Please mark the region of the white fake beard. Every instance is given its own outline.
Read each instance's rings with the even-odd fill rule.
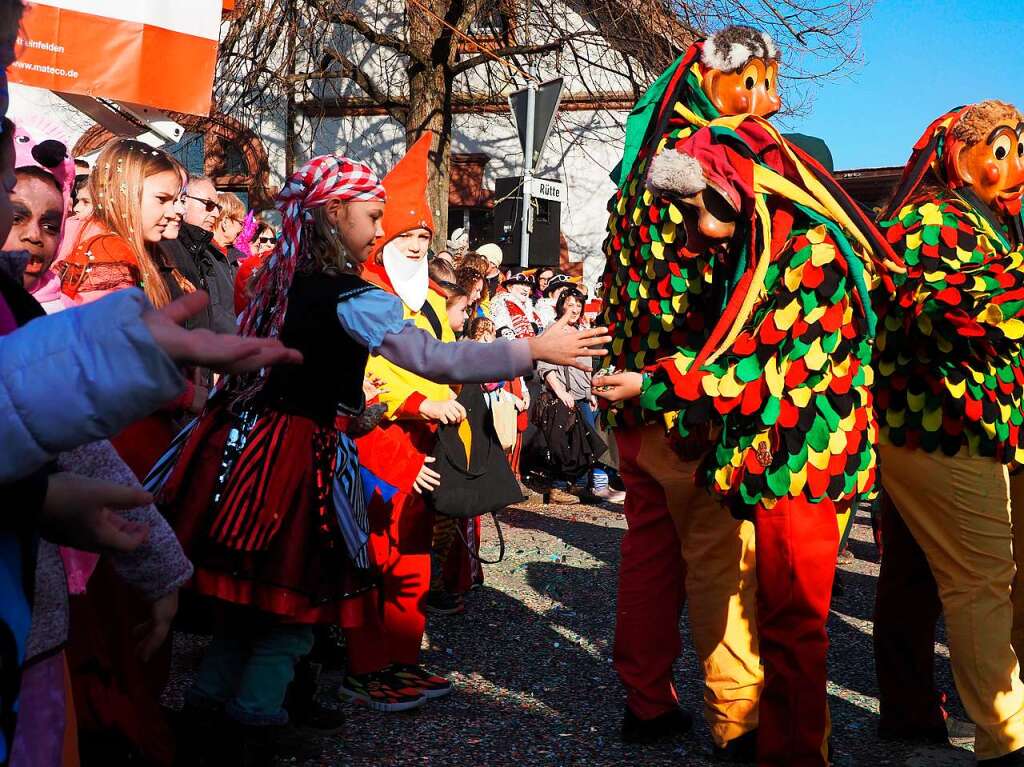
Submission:
[[[407,307],[414,312],[419,312],[426,300],[429,280],[427,259],[425,254],[420,260],[415,261],[404,256],[393,243],[387,243],[382,252],[382,262],[388,277],[396,293]]]

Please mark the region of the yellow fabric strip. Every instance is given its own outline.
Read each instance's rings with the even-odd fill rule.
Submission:
[[[746,292],[743,302],[729,331],[717,349],[712,353],[704,364],[711,365],[731,346],[753,312],[755,306],[761,299],[766,274],[772,259],[772,230],[771,219],[764,194],[757,194],[755,198],[755,209],[761,230],[762,246],[751,283]]]

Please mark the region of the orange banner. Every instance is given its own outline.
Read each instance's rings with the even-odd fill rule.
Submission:
[[[216,21],[212,29],[209,20],[200,14],[180,19],[167,10],[179,4],[161,1],[162,8],[147,16],[147,9],[157,7],[147,0],[130,0],[130,6],[122,0],[56,0],[52,5],[33,3],[25,16],[16,61],[8,71],[11,82],[53,90],[134,103],[166,110],[202,115],[209,115],[217,52],[217,26],[222,8],[221,0],[188,0],[180,3],[182,17],[202,2],[213,6]]]

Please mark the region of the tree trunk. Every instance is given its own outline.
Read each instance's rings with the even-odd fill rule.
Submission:
[[[414,61],[408,70],[409,84],[409,107],[405,124],[407,148],[427,130],[432,130],[435,136],[432,147],[427,199],[433,216],[435,231],[433,245],[435,251],[443,249],[448,233],[448,200],[450,180],[450,161],[452,130],[452,113],[451,109],[453,82],[447,66],[450,37],[442,35],[443,27],[424,13],[411,9],[408,15],[410,46],[430,63],[427,67]],[[438,17],[445,18],[450,0],[428,0],[427,4]]]

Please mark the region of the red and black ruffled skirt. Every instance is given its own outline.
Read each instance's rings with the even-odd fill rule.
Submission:
[[[204,595],[234,604],[250,606],[292,622],[359,625],[363,601],[348,599],[376,585],[366,560],[351,556],[336,512],[338,443],[349,438],[308,418],[269,410],[239,415],[218,407],[206,413],[191,429],[157,498],[196,569],[192,588]],[[362,487],[348,485],[359,496]]]

